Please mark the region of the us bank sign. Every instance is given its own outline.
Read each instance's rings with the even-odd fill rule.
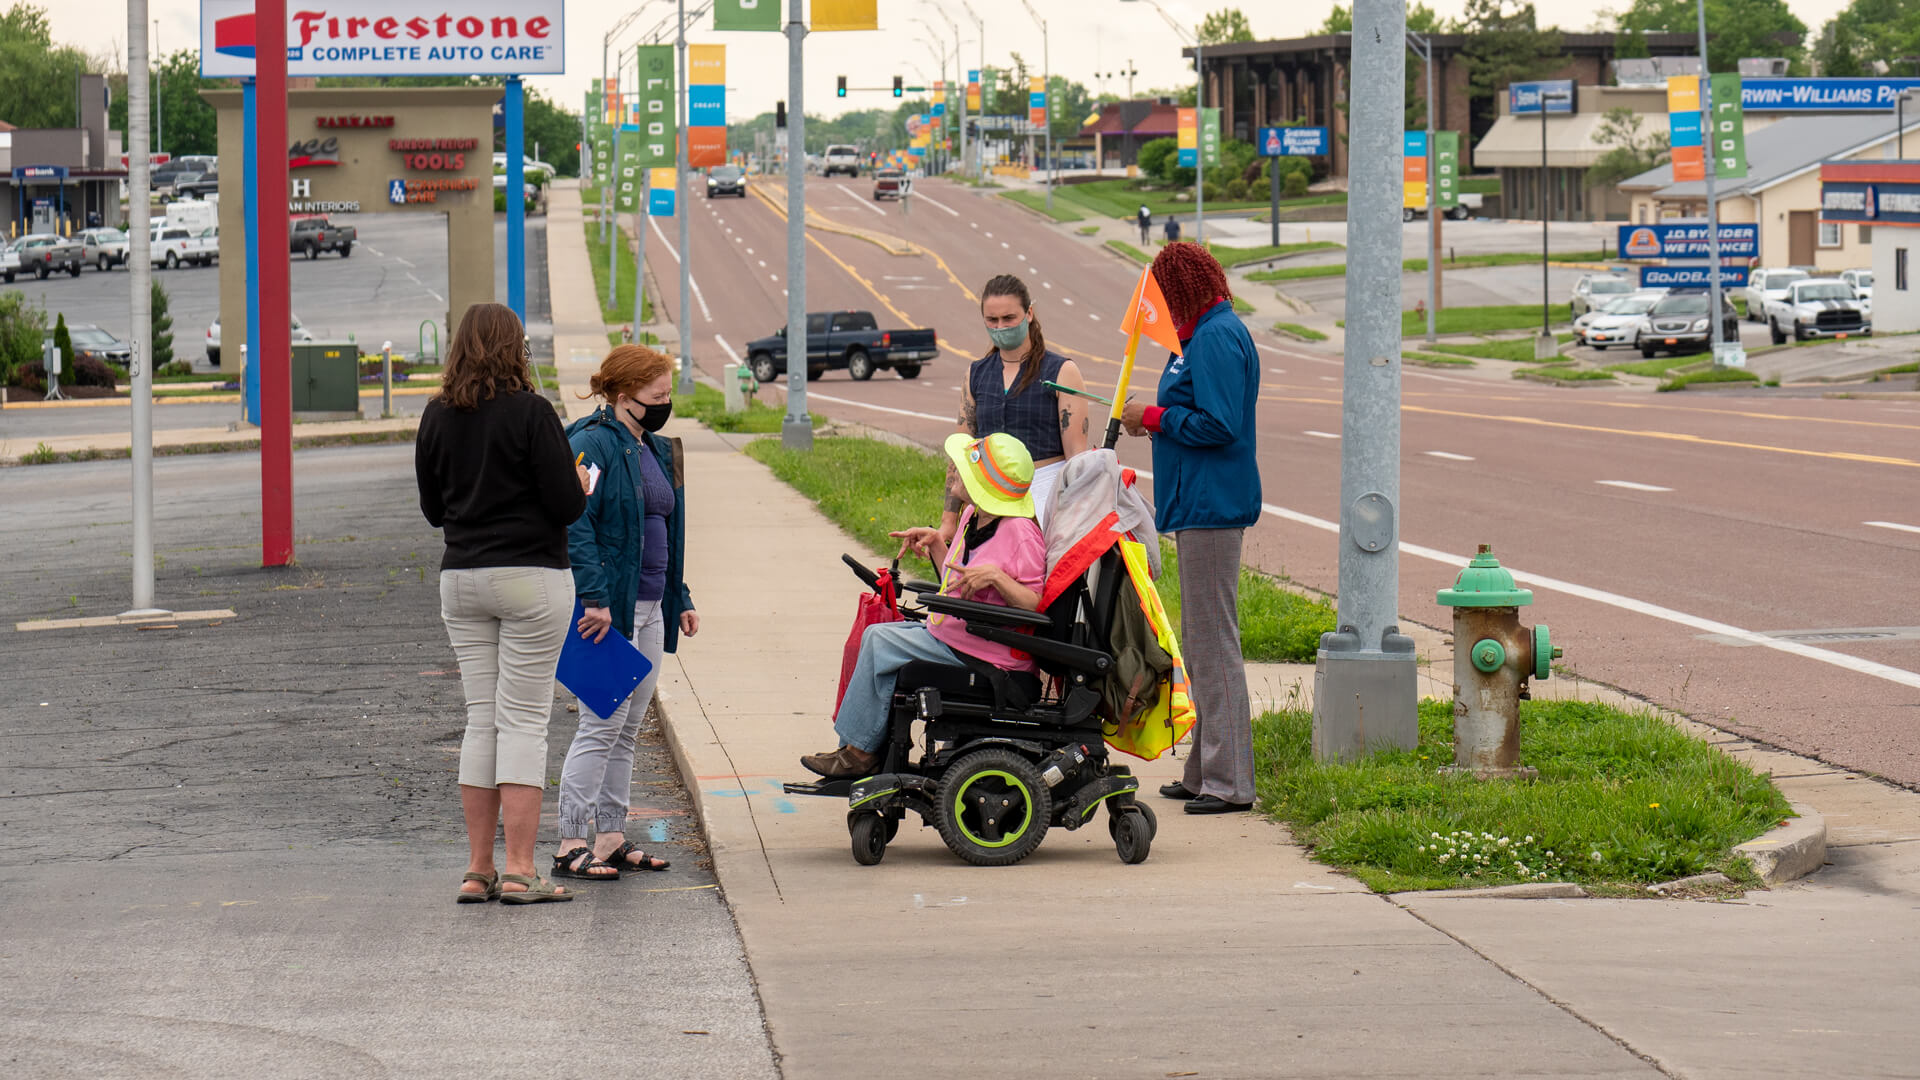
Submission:
[[[293,76],[519,75],[564,73],[564,0],[329,0],[320,4],[291,0],[287,9],[288,75]],[[210,78],[244,78],[254,75],[256,33],[253,0],[201,0],[201,75]]]

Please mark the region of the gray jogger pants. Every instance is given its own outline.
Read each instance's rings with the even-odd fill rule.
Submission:
[[[598,833],[624,832],[629,805],[637,734],[653,698],[664,654],[665,623],[660,601],[636,604],[632,642],[653,665],[649,673],[611,716],[602,718],[581,704],[578,727],[563,764],[558,801],[558,827],[562,838],[590,838]]]
[[[1237,594],[1244,529],[1187,529],[1176,534],[1181,598],[1181,645],[1197,718],[1182,784],[1190,791],[1237,804],[1251,803],[1255,796],[1251,709],[1239,635]]]

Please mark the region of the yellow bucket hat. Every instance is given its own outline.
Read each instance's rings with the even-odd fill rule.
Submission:
[[[956,432],[948,438],[944,447],[976,506],[985,512],[1004,517],[1035,517],[1035,509],[1029,490],[1035,473],[1030,453],[1021,441],[1001,432],[978,440]]]

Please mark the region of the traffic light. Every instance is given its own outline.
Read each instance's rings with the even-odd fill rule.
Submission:
[[[837,77],[837,96],[843,98],[847,96],[847,78],[843,75]]]
[[[776,101],[775,120],[775,124],[776,128],[783,129],[787,127],[787,118],[786,105],[784,100]]]
[[[892,96],[899,98],[903,96],[903,80],[902,76],[896,75],[892,77]]]

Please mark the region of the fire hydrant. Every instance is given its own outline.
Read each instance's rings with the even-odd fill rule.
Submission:
[[[736,372],[739,390],[743,399],[750,404],[755,398],[759,384],[749,364],[739,364]]]
[[[1551,661],[1562,656],[1562,650],[1551,645],[1548,626],[1521,627],[1517,608],[1532,604],[1532,591],[1516,587],[1513,576],[1498,563],[1490,545],[1483,544],[1451,588],[1438,591],[1437,603],[1454,608],[1454,769],[1483,778],[1535,778],[1536,770],[1519,764],[1519,702],[1528,698],[1528,679],[1549,679]]]

